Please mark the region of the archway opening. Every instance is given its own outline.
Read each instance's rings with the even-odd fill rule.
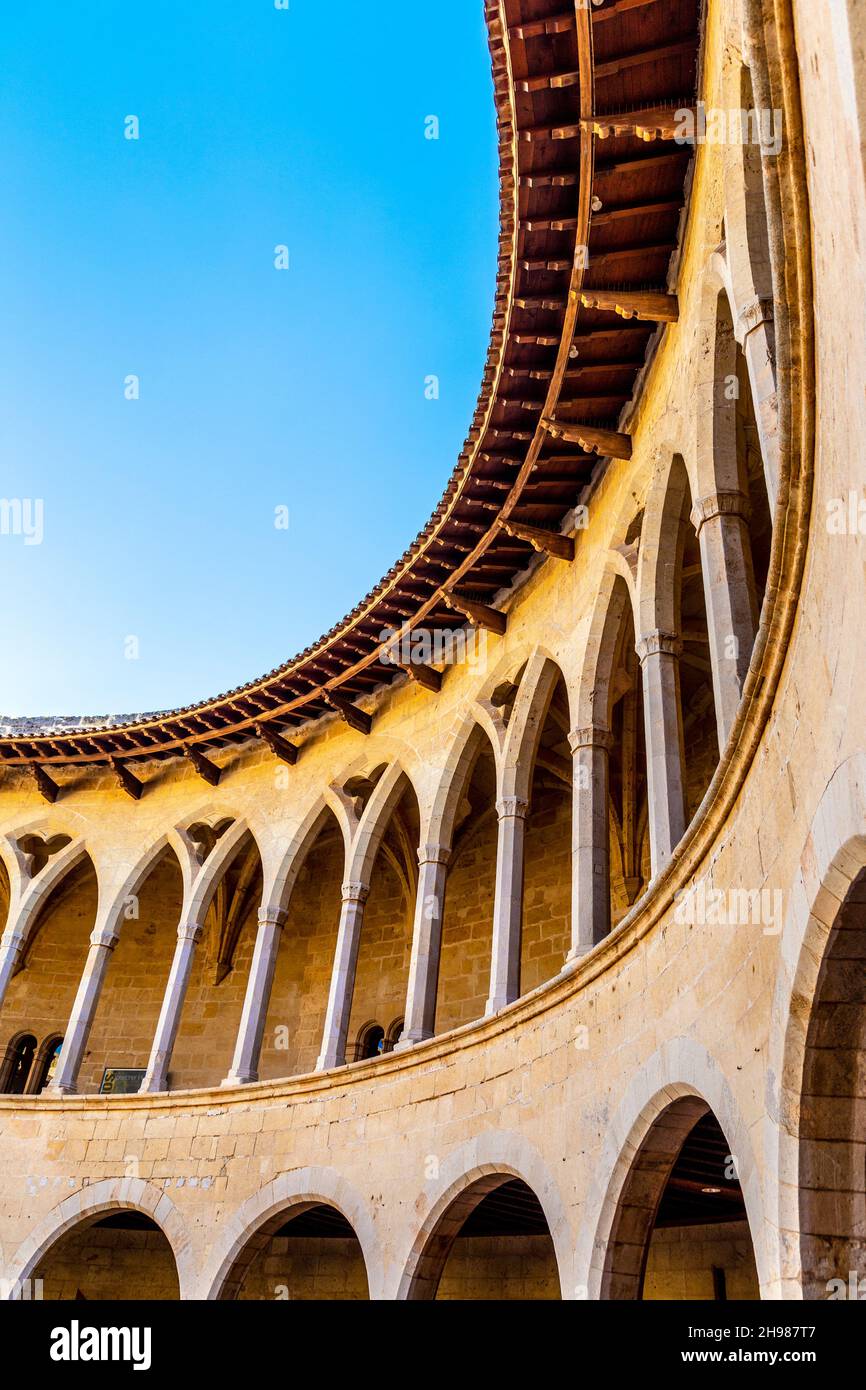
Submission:
[[[615,927],[640,896],[651,876],[648,814],[646,749],[641,675],[635,647],[635,634],[632,604],[623,580],[618,577],[611,603],[620,603],[622,615],[612,650],[608,716],[612,742],[609,758],[609,789],[608,822],[610,865],[610,919]]]
[[[257,930],[257,916],[262,896],[262,867],[258,847],[251,833],[244,834],[217,884],[205,916],[204,931],[196,949],[169,1072],[168,1087],[172,1090],[211,1086],[219,1083],[227,1075],[236,1041]],[[206,856],[213,851],[206,826],[201,826],[199,840]]]
[[[118,940],[107,970],[78,1078],[78,1091],[122,1094],[137,1092],[147,1066],[176,943],[183,898],[183,882],[179,863],[173,850],[167,847],[157,856],[138,892],[128,897],[116,925]]]
[[[220,1299],[245,1301],[328,1300],[367,1301],[369,1297],[367,1273],[362,1249],[352,1226],[345,1216],[333,1206],[323,1203],[307,1203],[278,1213],[252,1234],[234,1261],[219,1294]]]
[[[25,948],[16,971],[9,983],[0,1013],[4,1030],[13,1039],[31,1035],[38,1044],[29,1054],[29,1062],[23,1088],[24,1093],[33,1094],[44,1086],[47,1074],[43,1075],[44,1048],[63,1038],[89,950],[89,938],[95,924],[98,898],[96,873],[90,857],[84,856],[75,866],[68,870],[46,895],[31,925]]]
[[[325,809],[296,874],[281,935],[260,1057],[259,1074],[262,1079],[275,1079],[313,1070],[320,1049],[341,907],[341,885],[344,878],[344,837],[333,811]]]
[[[557,1260],[548,1224],[537,1196],[524,1181],[505,1174],[492,1174],[473,1183],[454,1200],[437,1225],[420,1256],[407,1293],[409,1299],[520,1301],[560,1300],[561,1291]]]
[[[407,778],[403,790],[387,821],[372,868],[360,939],[349,1023],[348,1038],[357,1040],[363,1050],[356,1056],[375,1057],[385,1053],[385,1021],[397,1018],[405,1005],[419,869],[418,850],[420,831],[420,813],[416,793]],[[353,1060],[349,1046],[347,1060]]]
[[[435,1030],[438,1034],[483,1016],[489,992],[496,871],[498,822],[496,809],[497,777],[492,745],[480,730],[475,734],[475,756],[457,800],[444,902]]]
[[[180,1296],[177,1268],[172,1249],[163,1231],[148,1215],[133,1208],[125,1208],[79,1222],[50,1246],[34,1270],[31,1279],[42,1281],[42,1298],[53,1301],[177,1300]]]
[[[569,742],[570,722],[567,686],[560,672],[537,741],[526,827],[520,985],[522,995],[558,975],[570,947],[572,823],[572,760]]]
[[[801,1245],[803,1293],[806,1299],[864,1297],[866,1288],[866,1204],[866,946],[866,868],[851,885],[837,913],[823,954],[807,1032],[800,1111],[799,1166]]]
[[[735,1157],[711,1109],[698,1097],[686,1097],[671,1104],[657,1117],[635,1157],[620,1194],[606,1250],[601,1298],[614,1300],[717,1301],[758,1299],[759,1291],[755,1257]]]

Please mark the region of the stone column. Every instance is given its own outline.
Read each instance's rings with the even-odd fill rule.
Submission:
[[[183,1005],[189,981],[196,946],[203,934],[203,925],[194,922],[182,924],[178,929],[176,947],[146,1073],[140,1088],[141,1093],[167,1090],[167,1078],[173,1050],[180,1024]]]
[[[8,926],[0,938],[0,1007],[2,1005],[8,985],[18,966],[25,947],[25,937]]]
[[[530,803],[515,796],[509,796],[496,802],[499,820],[490,983],[490,992],[485,1009],[485,1015],[493,1014],[518,998],[520,987],[520,963],[522,924],[525,835],[525,823]]]
[[[221,1085],[232,1086],[258,1080],[258,1066],[282,931],[287,915],[285,911],[270,907],[260,909],[258,915],[258,929],[231,1069]]]
[[[434,1036],[444,903],[450,848],[435,844],[419,847],[419,871],[404,1027],[395,1051]]]
[[[711,494],[696,501],[690,515],[699,539],[705,601],[708,621],[714,696],[720,753],[724,749],[738,709],[757,629],[758,615],[748,522],[748,501],[739,490]]]
[[[642,670],[648,785],[649,820],[652,877],[656,877],[669,861],[674,848],[684,833],[686,822],[684,772],[684,756],[679,675],[679,659],[683,643],[676,636],[655,630],[641,638],[635,646]]]
[[[595,725],[572,730],[569,741],[573,756],[571,947],[567,957],[567,964],[584,955],[610,932],[609,797],[609,753],[614,741],[611,732]]]
[[[738,318],[736,336],[742,347],[748,371],[761,449],[771,518],[774,514],[778,491],[780,465],[779,448],[778,394],[774,365],[775,350],[774,307],[772,298],[757,298],[743,309]]]
[[[114,949],[118,942],[118,935],[110,928],[95,929],[91,936],[88,954],[65,1034],[55,1077],[48,1090],[52,1093],[70,1094],[76,1092],[78,1075],[99,1001],[107,969]]]
[[[316,1070],[325,1070],[346,1064],[346,1045],[365,904],[369,893],[369,887],[359,883],[347,883],[342,885],[342,907],[323,1035],[322,1049],[316,1064]]]

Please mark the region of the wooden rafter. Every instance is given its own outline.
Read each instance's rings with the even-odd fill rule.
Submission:
[[[582,289],[581,301],[585,307],[614,311],[624,319],[636,319],[648,321],[671,323],[677,322],[679,317],[678,299],[676,295],[659,292],[598,289]]]
[[[144,788],[143,782],[136,778],[122,760],[113,756],[110,761],[118,785],[132,798],[136,800],[141,798]]]
[[[602,456],[630,460],[632,453],[632,441],[629,435],[609,429],[585,425],[577,422],[565,422],[545,420],[544,425],[551,437],[577,443],[588,452],[593,452]]]
[[[285,739],[265,724],[257,723],[254,727],[255,734],[280,759],[290,765],[297,763],[299,752],[298,747]]]
[[[53,804],[57,800],[60,788],[40,763],[34,761],[29,764],[31,772],[40,795],[47,801]]]
[[[685,107],[658,106],[636,111],[602,115],[597,114],[581,120],[581,124],[601,139],[627,135],[632,135],[645,141],[660,140],[673,140],[680,136],[684,127],[683,112],[695,108]]]
[[[505,614],[489,606],[446,589],[443,594],[444,600],[448,607],[463,614],[474,625],[491,631],[498,635],[504,635],[507,627],[507,619]]]
[[[362,710],[349,699],[338,695],[331,691],[323,691],[323,697],[327,704],[333,708],[350,728],[365,735],[371,732],[373,719],[370,714]]]
[[[213,787],[219,784],[221,772],[220,767],[207,758],[200,749],[192,745],[186,745],[183,750],[184,754],[201,777]]]
[[[527,541],[537,552],[544,552],[562,560],[573,561],[575,552],[574,539],[557,532],[516,522],[510,518],[501,524],[508,535]]]

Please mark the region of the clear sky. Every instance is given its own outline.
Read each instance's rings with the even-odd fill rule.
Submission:
[[[292,0],[286,12],[269,0],[44,0],[4,7],[0,101],[0,498],[13,505],[0,511],[0,712],[7,715],[132,712],[186,704],[252,679],[284,661],[333,625],[385,572],[428,519],[463,444],[480,383],[493,305],[498,213],[495,125],[482,1]],[[425,399],[425,377],[439,376],[440,399]],[[429,114],[440,118],[440,140],[424,139]],[[289,270],[274,268],[278,245],[289,247]],[[124,138],[130,115],[139,117],[139,139]],[[288,529],[275,526],[280,506],[288,509]]]

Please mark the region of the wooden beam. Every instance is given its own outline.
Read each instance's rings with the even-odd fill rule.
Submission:
[[[443,597],[445,602],[450,609],[463,613],[473,625],[489,630],[499,635],[504,635],[507,627],[507,619],[505,614],[484,604],[467,598],[448,590],[443,590]]]
[[[340,716],[350,728],[365,735],[369,735],[372,727],[372,716],[359,708],[350,700],[328,691],[323,691],[323,698]]]
[[[573,538],[548,530],[515,522],[509,519],[502,523],[502,528],[511,536],[527,541],[538,553],[543,551],[563,560],[574,561],[575,547]]]
[[[129,796],[136,800],[140,800],[145,786],[139,779],[135,777],[123,761],[115,757],[110,757],[110,763],[118,784]]]
[[[197,747],[186,745],[183,749],[184,756],[188,759],[201,777],[212,786],[218,785],[221,773],[221,769],[204,755]]]
[[[261,741],[265,743],[276,756],[288,764],[293,765],[298,762],[299,750],[297,746],[289,742],[267,726],[257,723],[254,727],[255,734]]]
[[[57,800],[60,789],[59,785],[55,782],[38,762],[31,762],[30,769],[37,788],[43,798],[53,804]]]
[[[395,663],[410,676],[410,678],[426,689],[438,693],[441,689],[443,673],[423,663],[412,661],[407,662],[399,661]]]
[[[629,435],[611,430],[589,426],[575,422],[557,422],[545,419],[541,423],[553,438],[560,438],[570,442],[578,443],[588,452],[594,452],[600,455],[629,460],[632,456],[632,441]]]
[[[673,140],[683,132],[682,112],[694,109],[690,107],[671,108],[659,106],[615,115],[598,115],[580,118],[580,124],[586,129],[590,130],[601,139],[625,135],[633,135],[645,141],[658,139]]]
[[[631,68],[663,62],[681,56],[695,53],[696,41],[693,37],[663,46],[633,51],[605,62],[594,64],[593,73],[595,80],[611,76],[615,76]]]
[[[615,312],[623,318],[657,322],[673,323],[679,321],[678,296],[661,292],[635,291],[620,291],[604,289],[583,289],[580,294],[581,303],[586,307]]]

